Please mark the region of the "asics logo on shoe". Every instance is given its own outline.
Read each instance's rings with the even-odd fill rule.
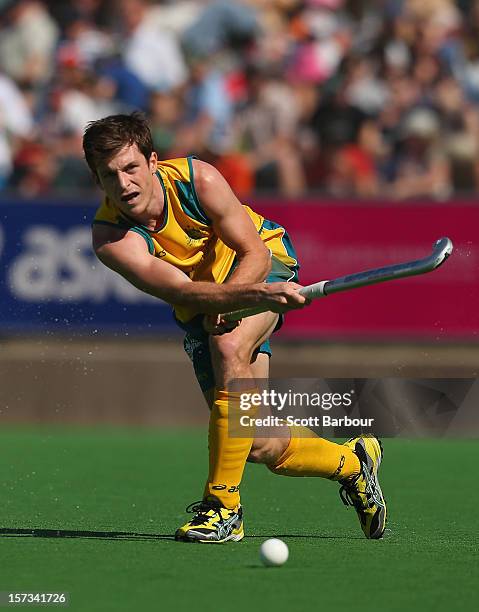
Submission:
[[[234,527],[234,523],[236,522],[238,517],[235,515],[229,519],[224,520],[222,523],[216,523],[213,525],[217,526],[216,532],[217,534],[217,539],[222,539],[228,536],[230,532],[230,526]]]
[[[378,506],[383,507],[385,506],[383,499],[381,490],[378,484],[376,486],[373,480],[367,472],[367,468],[363,468],[365,469],[364,474],[366,482],[365,491],[366,495]]]

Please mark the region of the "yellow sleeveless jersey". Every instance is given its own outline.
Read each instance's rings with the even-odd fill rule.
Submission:
[[[159,161],[156,176],[162,186],[165,205],[162,226],[153,231],[140,224],[118,209],[109,199],[105,198],[96,213],[93,223],[111,225],[139,233],[145,239],[151,255],[160,258],[181,270],[193,281],[205,281],[223,283],[232,269],[235,262],[235,252],[221,241],[214,233],[211,222],[202,207],[195,190],[192,157]],[[295,253],[283,227],[266,220],[247,206],[244,207],[264,242],[280,262],[293,269],[297,264]],[[190,308],[172,305],[177,319],[182,322],[190,321],[198,312]]]

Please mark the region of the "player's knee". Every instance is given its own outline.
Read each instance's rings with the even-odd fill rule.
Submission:
[[[223,361],[236,362],[242,362],[249,363],[250,357],[250,352],[238,336],[231,334],[226,334],[219,336],[210,336],[210,344],[211,350],[217,354]]]

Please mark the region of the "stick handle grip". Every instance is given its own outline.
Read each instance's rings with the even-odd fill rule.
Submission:
[[[309,299],[315,299],[326,295],[325,286],[328,281],[322,281],[300,288],[299,293],[303,296]],[[235,321],[264,312],[268,312],[269,309],[264,307],[253,307],[227,313],[222,317],[226,320],[231,321]]]
[[[299,293],[303,296],[309,299],[315,299],[326,296],[327,294],[326,290],[326,286],[329,281],[328,280],[324,280],[319,282],[306,286],[299,290]]]

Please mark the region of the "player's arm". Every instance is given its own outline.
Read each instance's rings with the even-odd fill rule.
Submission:
[[[264,281],[271,269],[271,255],[261,239],[251,219],[220,172],[208,163],[193,159],[193,164],[195,187],[199,200],[206,214],[211,220],[215,234],[228,246],[236,252],[237,266],[226,283],[255,283]]]
[[[255,306],[262,306],[277,312],[283,312],[290,309],[303,307],[304,299],[298,293],[296,284],[276,283],[269,285],[262,283],[235,283],[224,285],[206,282],[192,281],[181,271],[170,264],[152,256],[149,252],[145,241],[141,236],[133,232],[103,225],[93,225],[93,248],[100,261],[123,277],[140,290],[175,305],[191,307],[206,314],[215,314]]]

